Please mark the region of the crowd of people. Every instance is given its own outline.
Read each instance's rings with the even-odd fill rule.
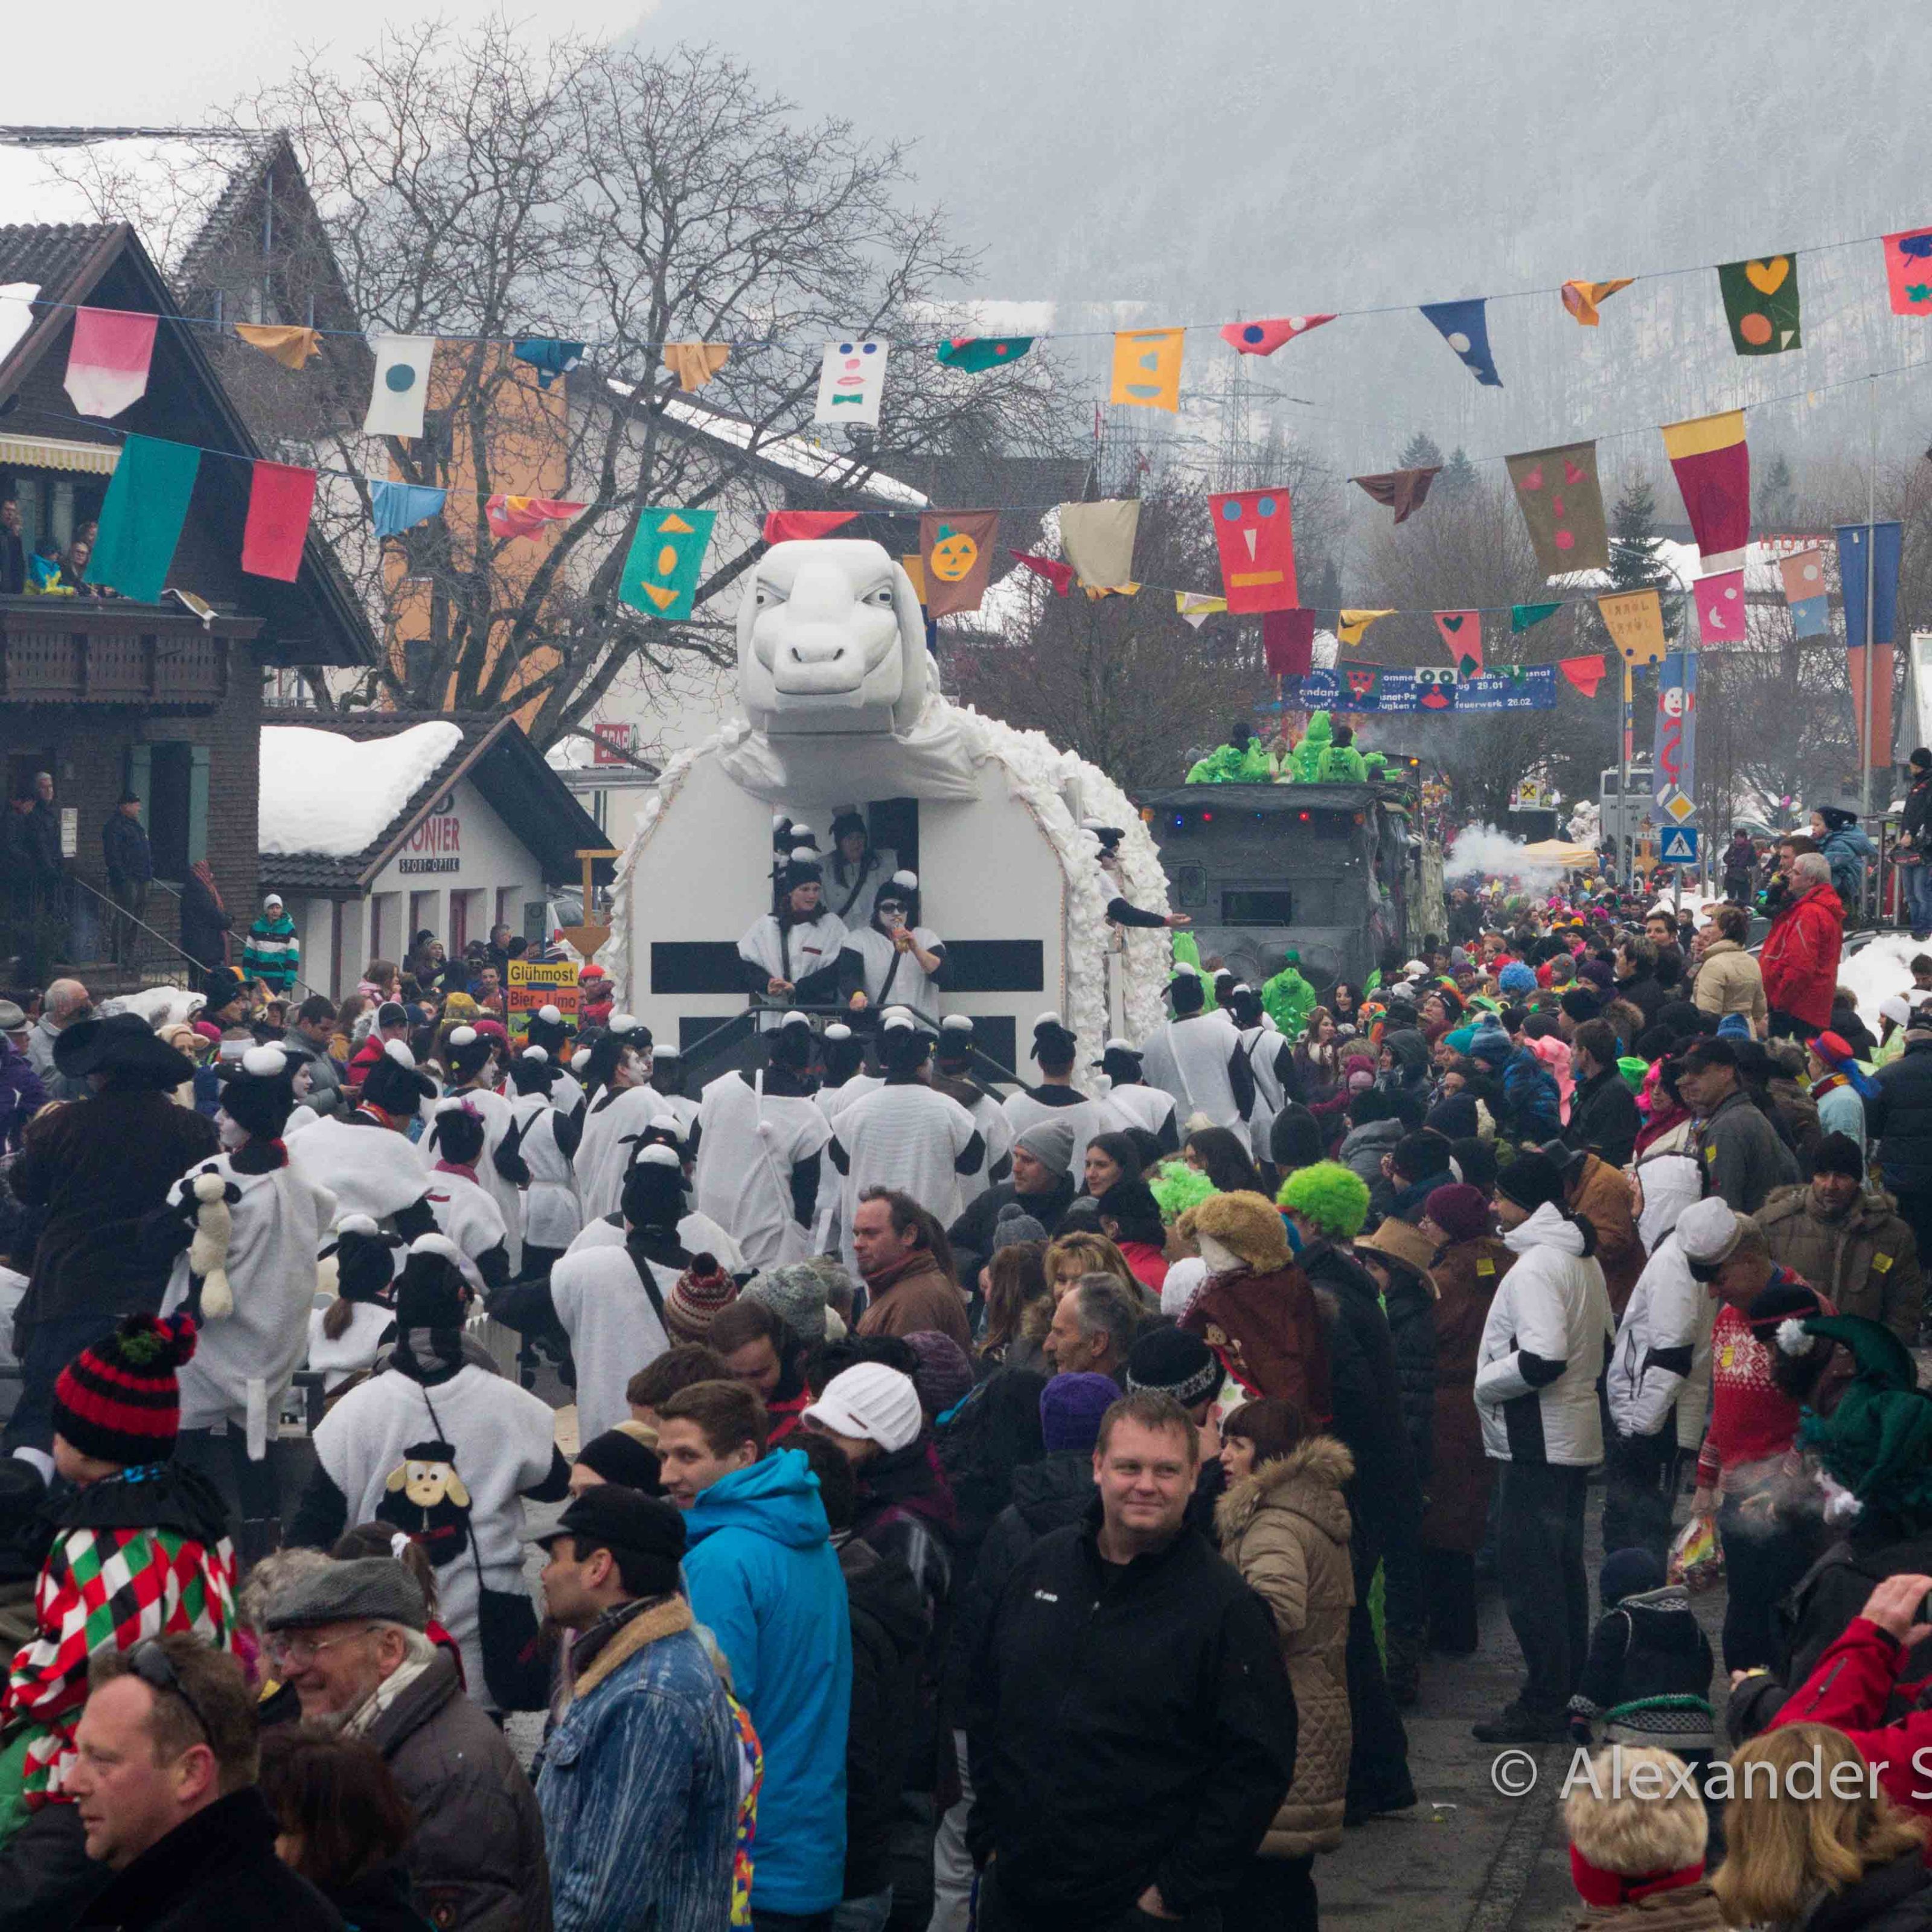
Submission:
[[[1025,1084],[984,1082],[970,1020],[898,1004],[902,973],[936,974],[944,944],[917,924],[916,882],[862,838],[826,867],[787,820],[775,914],[742,948],[764,1015],[754,1064],[701,1084],[585,968],[578,1015],[504,1012],[508,935],[452,962],[425,934],[339,1005],[300,990],[270,902],[249,940],[252,974],[218,970],[187,1018],[98,1013],[73,981],[0,1006],[1,1261],[20,1382],[0,1471],[0,1608],[14,1652],[0,1709],[0,1925],[213,1924],[242,1899],[298,1927],[1110,1928],[1166,1922],[1312,1927],[1319,1859],[1353,1826],[1416,1803],[1403,1714],[1442,1689],[1498,1596],[1523,1675],[1482,1742],[1590,1745],[1693,1768],[1690,1810],[1573,1796],[1565,1815],[1586,1900],[1624,1908],[1666,1890],[1691,1924],[1798,1917],[1812,1884],[1928,1917],[1910,1760],[1923,1720],[1893,1699],[1932,1563],[1932,1399],[1916,1388],[1932,1166],[1932,956],[1874,1038],[1835,982],[1839,908],[1824,854],[1787,850],[1771,939],[1754,955],[1738,906],[1705,922],[1459,892],[1447,937],[1351,986],[1250,988],[1211,963],[1176,965],[1161,1026],[1091,1053],[1054,1012],[1034,1024]],[[1790,1822],[1734,1802],[1726,1863],[1702,1882],[1720,1740],[1770,1760],[1827,1726],[1839,1749],[1904,1768],[1792,1877]],[[1718,1658],[1691,1614],[1687,1579],[1721,1559],[1730,1592]],[[834,950],[814,931],[827,875],[874,920]],[[826,1024],[796,1009],[808,938],[837,995]],[[1603,1472],[1605,1562],[1593,1592],[1582,1556],[1588,1484]],[[526,1764],[504,1724],[520,1712],[542,1736]],[[279,1439],[315,1384],[306,1443]]]

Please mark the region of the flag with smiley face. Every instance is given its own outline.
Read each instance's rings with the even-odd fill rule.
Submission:
[[[1234,614],[1251,614],[1294,608],[1298,602],[1290,499],[1285,488],[1210,495],[1208,501],[1219,550],[1228,610]]]
[[[1418,710],[1432,712],[1449,711],[1455,709],[1458,674],[1456,669],[1445,667],[1420,666],[1413,673]]]
[[[712,510],[666,508],[646,511],[640,516],[622,571],[619,590],[620,601],[650,616],[668,621],[680,621],[690,617],[716,512]]]
[[[879,339],[849,339],[825,345],[813,421],[818,424],[848,423],[875,429],[878,424],[890,344]]]
[[[988,580],[992,550],[997,535],[998,513],[994,509],[922,513],[920,518],[920,560],[923,568],[926,610],[929,619],[979,610]]]

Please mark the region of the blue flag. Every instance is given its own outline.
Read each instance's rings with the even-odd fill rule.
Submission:
[[[1480,385],[1502,386],[1491,354],[1486,328],[1485,298],[1471,299],[1420,305],[1420,312],[1434,326]]]
[[[1901,524],[1897,521],[1881,521],[1872,525],[1838,526],[1836,533],[1845,620],[1845,635],[1848,648],[1860,648],[1866,641],[1868,554],[1875,554],[1876,565],[1870,586],[1873,640],[1881,645],[1894,641],[1901,545]]]
[[[379,538],[393,536],[442,512],[447,492],[442,489],[373,478],[369,484],[374,530]]]
[[[547,390],[558,375],[568,374],[580,365],[586,344],[548,338],[533,338],[517,341],[513,351],[515,358],[529,364],[538,371],[538,388]]]

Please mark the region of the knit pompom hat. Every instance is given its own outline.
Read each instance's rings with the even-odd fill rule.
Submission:
[[[57,1378],[52,1403],[53,1431],[83,1455],[125,1468],[165,1461],[174,1451],[179,1426],[179,1392],[176,1370],[194,1354],[197,1335],[194,1319],[182,1312],[162,1319],[144,1313],[128,1316],[112,1334],[82,1350]]]
[[[714,1317],[737,1297],[737,1285],[713,1254],[706,1251],[694,1256],[690,1265],[680,1274],[664,1304],[664,1324],[675,1341],[701,1343],[706,1340]]]

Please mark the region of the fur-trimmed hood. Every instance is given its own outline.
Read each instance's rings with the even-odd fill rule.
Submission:
[[[1291,1258],[1286,1230],[1280,1214],[1263,1196],[1246,1190],[1213,1195],[1191,1209],[1191,1229],[1196,1238],[1208,1235],[1258,1273],[1286,1268]]]
[[[1223,1546],[1245,1533],[1262,1508],[1280,1508],[1299,1514],[1335,1542],[1346,1546],[1352,1534],[1351,1516],[1342,1490],[1355,1471],[1348,1448],[1332,1436],[1317,1435],[1306,1438],[1286,1456],[1269,1462],[1234,1483],[1216,1504],[1215,1522],[1217,1537]]]

